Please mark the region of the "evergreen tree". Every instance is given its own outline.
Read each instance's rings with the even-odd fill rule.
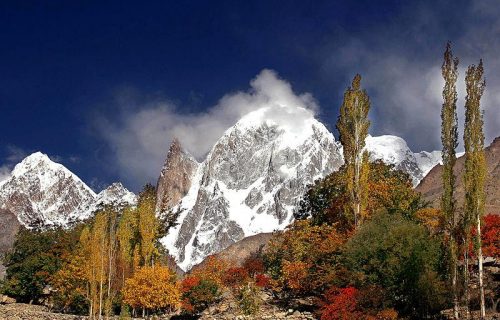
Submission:
[[[458,73],[458,59],[453,57],[450,43],[448,42],[444,56],[444,61],[441,69],[445,83],[442,94],[444,101],[442,106],[441,115],[442,124],[441,129],[441,139],[443,147],[442,152],[443,165],[442,178],[443,192],[441,200],[441,209],[445,217],[449,244],[450,267],[453,296],[454,319],[459,319],[458,309],[459,303],[457,284],[458,278],[458,268],[457,264],[458,256],[457,241],[456,237],[457,229],[457,220],[456,203],[454,198],[455,184],[456,178],[453,171],[454,166],[456,162],[456,154],[455,150],[458,145],[458,124],[456,108],[457,96],[456,84]]]
[[[474,248],[477,254],[479,269],[479,284],[481,304],[481,319],[484,319],[485,315],[484,287],[483,282],[483,260],[481,244],[481,219],[484,214],[485,196],[484,185],[486,174],[486,165],[484,151],[483,117],[480,108],[480,101],[484,91],[485,85],[483,74],[484,73],[482,60],[481,59],[478,66],[473,65],[469,66],[466,75],[466,89],[467,93],[465,105],[465,124],[464,131],[465,165],[464,182],[465,194],[464,217],[464,223],[466,235],[466,250],[470,241],[470,229],[475,223],[477,230],[476,237],[474,243]]]
[[[357,227],[363,219],[367,200],[367,180],[369,168],[368,159],[368,153],[363,151],[370,124],[368,118],[368,114],[370,107],[370,102],[366,91],[360,88],[361,75],[357,74],[353,79],[352,86],[348,88],[344,94],[344,99],[340,111],[340,115],[337,122],[337,128],[340,134],[340,141],[343,146],[343,151],[345,163],[347,170],[347,185],[355,226]]]

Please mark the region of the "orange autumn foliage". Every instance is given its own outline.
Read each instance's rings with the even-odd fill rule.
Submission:
[[[146,267],[139,268],[134,274],[133,277],[126,280],[125,285],[122,291],[124,302],[134,308],[139,308],[152,310],[161,309],[165,309],[172,310],[176,309],[180,306],[181,298],[181,292],[174,272],[167,267],[161,266]]]
[[[241,267],[235,267],[227,269],[227,270],[223,277],[223,282],[225,286],[233,289],[238,287],[246,283],[249,279],[249,275],[246,269]]]
[[[293,291],[305,291],[309,289],[309,283],[308,278],[309,274],[309,270],[311,266],[308,262],[298,261],[290,262],[285,260],[283,264],[283,279],[287,286]]]
[[[254,254],[245,259],[245,260],[243,264],[243,268],[247,271],[250,276],[253,277],[258,273],[262,273],[266,270],[265,269],[264,263],[261,257],[255,254]]]
[[[353,287],[348,287],[346,288],[330,288],[325,295],[325,303],[321,309],[321,320],[343,320],[360,319],[362,315],[357,309],[358,304],[356,294],[357,296],[358,290]]]
[[[490,214],[485,216],[484,216],[482,225],[481,230],[481,235],[483,256],[488,257],[500,258],[500,216],[495,214]],[[471,256],[475,256],[473,245],[472,242],[469,247],[469,251],[471,252]],[[471,228],[471,235],[473,238],[476,236],[477,232],[475,228]]]
[[[418,210],[415,214],[415,218],[427,228],[431,234],[438,234],[444,232],[445,222],[444,217],[440,209],[430,208],[425,208]]]
[[[338,260],[340,256],[341,248],[347,239],[345,235],[338,233],[335,226],[323,225],[313,225],[307,220],[293,222],[286,231],[276,233],[270,242],[264,256],[270,286],[274,292],[286,295],[301,295],[318,293],[330,286],[332,281],[340,270]]]
[[[225,274],[228,267],[226,262],[214,256],[209,256],[203,263],[203,265],[195,269],[190,275],[197,277],[202,280],[209,280],[215,282],[220,288],[223,284],[223,278]]]

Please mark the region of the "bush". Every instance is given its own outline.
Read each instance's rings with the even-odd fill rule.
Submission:
[[[255,253],[251,255],[243,262],[243,267],[248,273],[251,277],[255,277],[256,274],[263,273],[265,270],[264,262],[261,255],[257,253]]]
[[[368,195],[366,211],[363,216],[368,217],[383,209],[391,213],[403,214],[412,218],[418,210],[425,206],[420,194],[413,189],[411,178],[408,174],[378,160],[370,163],[368,182]],[[344,232],[353,229],[353,217],[350,213],[349,196],[347,190],[346,167],[344,166],[337,171],[318,181],[309,189],[300,203],[299,208],[294,214],[295,218],[299,220],[310,218],[313,224],[318,225],[325,223],[336,226],[339,231]]]
[[[379,213],[359,228],[358,232],[347,242],[344,253],[344,265],[352,272],[359,275],[359,286],[376,285],[384,288],[391,305],[401,314],[409,316],[422,317],[433,313],[440,308],[445,296],[443,281],[438,275],[437,271],[440,263],[440,257],[439,241],[431,237],[425,227],[417,224],[398,214]],[[432,296],[431,300],[426,300],[428,296]]]
[[[259,287],[264,288],[268,288],[270,283],[270,279],[267,275],[263,274],[256,274],[255,277],[255,284]]]
[[[52,276],[60,270],[67,258],[77,245],[79,235],[81,228],[78,226],[74,228],[67,230],[61,228],[51,229],[44,231],[21,228],[18,233],[12,249],[5,255],[4,264],[6,268],[6,278],[3,287],[4,293],[15,298],[19,302],[38,302],[42,295],[44,287],[49,284]]]
[[[141,267],[134,273],[133,277],[126,280],[123,290],[123,302],[134,308],[139,308],[147,310],[165,310],[172,311],[180,306],[181,293],[177,283],[175,273],[167,267],[159,266]]]
[[[196,276],[190,276],[181,281],[182,301],[182,308],[185,312],[194,314],[199,313],[219,300],[221,295],[218,284],[214,280],[208,279],[201,279]]]
[[[229,268],[226,272],[223,278],[223,283],[225,286],[230,288],[234,290],[235,289],[240,286],[244,285],[249,280],[249,276],[247,270],[241,267],[235,267],[233,268]]]
[[[239,305],[243,313],[247,315],[251,315],[256,313],[259,309],[260,303],[261,305],[261,300],[259,296],[259,290],[253,283],[249,283],[244,286],[239,290],[238,299]]]
[[[335,287],[328,290],[325,295],[325,302],[320,311],[321,313],[321,320],[341,320],[360,319],[362,314],[357,309],[358,304],[357,299],[357,289],[353,287],[341,288],[335,288]]]
[[[306,221],[296,221],[283,232],[277,232],[271,240],[264,254],[264,260],[266,268],[266,272],[269,277],[269,285],[275,294],[285,298],[313,294],[320,294],[336,280],[339,273],[339,260],[342,246],[346,240],[346,236],[338,233],[334,226],[324,225],[316,226]]]

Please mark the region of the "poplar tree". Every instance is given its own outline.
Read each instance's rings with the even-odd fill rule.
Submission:
[[[340,135],[340,141],[343,146],[343,152],[346,169],[347,184],[355,227],[359,226],[363,218],[367,201],[367,180],[369,167],[368,158],[368,154],[364,149],[370,123],[368,119],[368,114],[370,107],[370,101],[366,91],[360,88],[361,77],[358,73],[354,78],[351,85],[344,94],[344,98],[340,110],[340,115],[336,125]]]
[[[156,204],[156,189],[148,183],[140,194],[137,208],[138,220],[138,227],[140,242],[140,253],[142,262],[144,266],[150,265],[154,265],[154,257],[156,256],[157,252],[155,245],[159,232],[159,225],[156,216],[155,206]]]
[[[482,61],[481,59],[478,66],[473,65],[469,66],[466,75],[466,89],[467,93],[465,105],[465,117],[464,136],[465,158],[464,188],[465,190],[464,223],[466,235],[466,252],[470,241],[470,229],[475,223],[477,230],[474,246],[478,259],[479,272],[480,306],[481,319],[485,318],[485,308],[483,274],[483,260],[481,244],[481,219],[484,214],[485,196],[484,186],[486,174],[486,165],[484,151],[483,117],[480,107],[480,101],[485,89],[485,81],[483,77],[484,70]]]
[[[441,116],[442,123],[441,128],[442,154],[443,164],[442,177],[443,193],[441,199],[441,209],[445,217],[447,225],[447,230],[449,237],[449,248],[451,279],[453,295],[453,304],[454,318],[459,320],[459,301],[457,284],[458,280],[458,252],[456,235],[457,233],[457,220],[456,203],[454,195],[456,184],[456,178],[453,171],[456,161],[456,152],[455,150],[458,145],[458,122],[456,109],[457,95],[456,83],[458,74],[458,59],[453,57],[450,43],[448,42],[444,56],[444,61],[441,70],[445,82],[442,94],[444,101],[442,105]]]

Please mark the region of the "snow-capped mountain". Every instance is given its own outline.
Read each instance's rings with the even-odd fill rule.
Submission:
[[[379,159],[389,164],[394,164],[396,168],[409,173],[412,178],[415,187],[435,165],[442,162],[441,152],[439,151],[428,152],[424,151],[417,153],[412,152],[408,146],[405,140],[399,137],[391,135],[385,135],[374,137],[370,135],[365,140],[366,144],[365,149],[369,152],[371,160],[377,160]]]
[[[82,215],[82,217],[88,217],[98,210],[103,208],[108,205],[112,206],[119,209],[135,205],[137,202],[137,196],[133,193],[128,190],[119,182],[115,182],[109,186],[105,189],[98,193],[91,205]]]
[[[78,177],[62,165],[54,162],[46,155],[40,152],[36,152],[27,157],[15,166],[9,177],[0,184],[0,209],[5,209],[15,213],[20,223],[28,227],[56,225],[66,226],[72,222],[88,218],[93,212],[106,204],[135,204],[135,195],[127,190],[120,184],[114,184],[97,194],[91,189]]]
[[[305,109],[272,106],[260,109],[245,116],[225,133],[213,147],[204,161],[200,164],[182,148],[177,140],[173,141],[158,182],[158,195],[157,210],[162,214],[178,214],[177,223],[162,241],[176,259],[180,267],[186,270],[203,260],[206,256],[220,251],[233,243],[251,235],[285,228],[292,220],[292,212],[306,190],[307,185],[339,168],[343,164],[342,148],[325,126],[315,119],[310,111]],[[366,141],[366,147],[372,159],[381,159],[409,173],[416,184],[440,159],[440,153],[413,153],[402,138],[393,136],[369,137]],[[295,114],[286,114],[292,110]]]
[[[178,225],[171,229],[163,242],[175,257],[181,268],[186,269],[199,262],[208,255],[219,251],[242,238],[256,234],[285,228],[292,221],[292,212],[306,190],[307,185],[339,168],[343,161],[339,145],[326,127],[315,119],[309,110],[298,108],[299,114],[287,115],[287,108],[274,106],[257,110],[245,116],[236,124],[225,132],[201,164],[193,164],[193,159],[175,143],[169,150],[178,150],[173,157],[170,151],[169,156],[177,161],[175,166],[168,164],[168,158],[160,179],[163,190],[179,190],[175,197],[184,196],[177,202],[176,213],[179,208]],[[166,173],[183,179],[165,179]],[[177,167],[182,172],[176,175],[171,173]],[[164,196],[159,186],[158,200]]]

